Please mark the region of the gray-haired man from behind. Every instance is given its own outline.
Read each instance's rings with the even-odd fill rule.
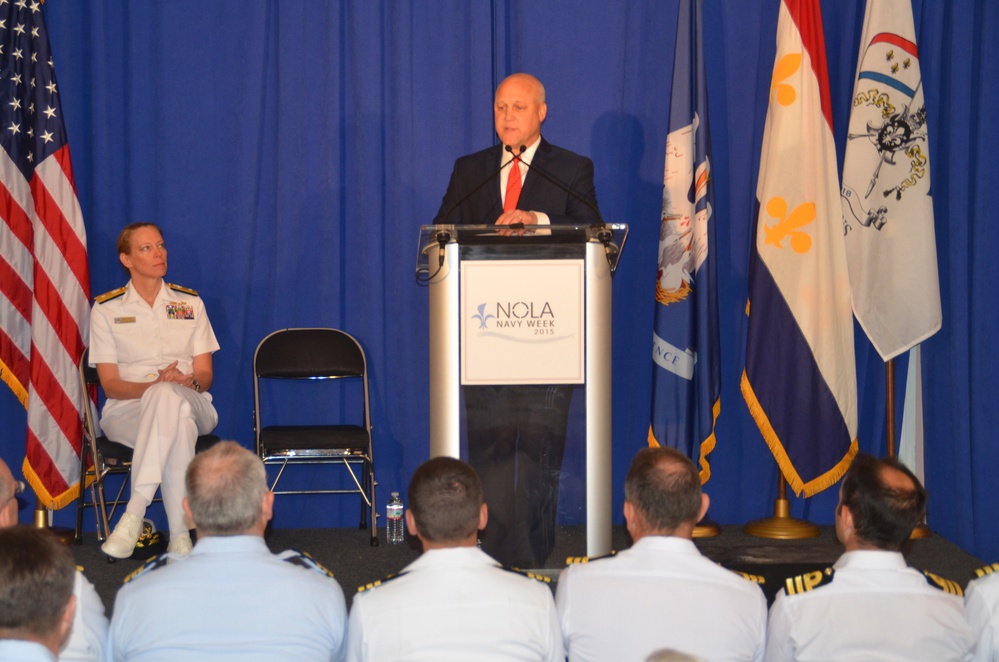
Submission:
[[[262,536],[272,515],[274,494],[268,490],[264,466],[259,458],[234,442],[221,442],[194,457],[187,470],[184,509],[195,525],[199,540],[186,558],[167,554],[151,560],[121,588],[116,599],[108,643],[112,660],[285,660],[289,661],[338,660],[342,657],[346,626],[346,605],[341,587],[324,568],[301,553],[287,552],[274,556],[268,549]]]
[[[19,526],[0,529],[0,660],[15,662],[52,662],[68,637],[71,629],[75,604],[73,593],[75,566],[69,550],[49,531]]]

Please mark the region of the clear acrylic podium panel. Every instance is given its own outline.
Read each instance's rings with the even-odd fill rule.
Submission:
[[[561,225],[511,230],[494,226],[427,226],[421,227],[417,266],[417,278],[430,284],[430,334],[431,456],[447,455],[469,459],[466,416],[480,416],[491,412],[469,411],[461,378],[459,301],[461,264],[473,260],[575,260],[585,262],[586,356],[586,378],[579,383],[552,389],[552,397],[567,397],[568,411],[562,464],[553,468],[559,473],[555,549],[543,566],[554,570],[564,566],[565,556],[598,555],[610,552],[610,279],[627,237],[627,225],[598,227]],[[545,481],[525,480],[517,489],[544,490]],[[519,457],[524,467],[536,467],[523,454]],[[525,469],[516,478],[528,478],[530,471]]]

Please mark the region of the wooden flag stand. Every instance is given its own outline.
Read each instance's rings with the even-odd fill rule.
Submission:
[[[894,359],[889,359],[886,363],[886,443],[887,458],[896,458],[895,439],[895,371]],[[909,539],[924,539],[932,536],[932,532],[924,522],[920,522],[912,531]]]

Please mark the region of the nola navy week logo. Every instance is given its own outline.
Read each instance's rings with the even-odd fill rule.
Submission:
[[[472,320],[478,324],[477,331],[488,331],[523,330],[531,332],[531,335],[555,335],[556,317],[550,301],[527,302],[523,301],[508,301],[503,302],[480,303],[477,307],[477,313],[471,316]]]

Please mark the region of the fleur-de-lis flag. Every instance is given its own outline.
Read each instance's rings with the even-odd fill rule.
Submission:
[[[823,32],[818,0],[782,0],[779,17],[777,43],[758,179],[756,228],[750,259],[747,352],[741,388],[751,414],[795,494],[810,496],[836,483],[856,452],[857,402],[850,289],[843,241],[838,179]]]

